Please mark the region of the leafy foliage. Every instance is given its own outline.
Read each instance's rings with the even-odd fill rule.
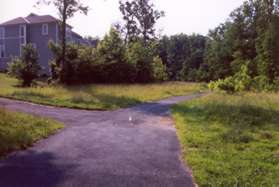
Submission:
[[[151,0],[134,0],[130,1],[126,0],[120,0],[120,6],[119,8],[123,16],[123,20],[125,21],[125,25],[122,28],[123,33],[124,31],[125,37],[125,43],[129,42],[133,42],[139,38],[143,38],[144,44],[147,44],[149,41],[154,39],[156,33],[155,32],[155,25],[158,19],[159,19],[164,16],[164,12],[162,11],[155,10],[154,4],[151,3]]]
[[[97,51],[99,63],[115,63],[124,62],[125,51],[125,47],[122,38],[121,39],[120,34],[116,29],[112,28],[111,28],[109,32],[104,38],[98,45],[97,47]]]
[[[175,35],[170,37],[164,36],[159,42],[158,51],[159,49],[159,54],[167,68],[168,75],[171,80],[183,80],[187,81],[188,80],[195,81],[201,79],[191,73],[200,69],[203,62],[203,58],[205,51],[205,47],[206,37],[199,35],[192,35],[190,36],[182,34],[179,35]]]
[[[19,58],[13,58],[12,62],[10,63],[9,64],[8,69],[8,73],[13,76],[14,76],[19,79],[22,80],[22,86],[31,86],[32,81],[38,77],[39,76],[39,72],[41,68],[38,62],[38,54],[31,44],[27,44],[27,45],[22,47],[22,56]]]
[[[49,5],[51,4],[55,6],[57,9],[59,13],[59,15],[62,21],[61,21],[60,25],[61,45],[62,51],[60,56],[59,61],[56,61],[56,70],[60,72],[56,74],[56,75],[58,79],[56,80],[62,83],[70,83],[69,80],[69,74],[68,76],[70,70],[67,68],[71,68],[66,59],[66,38],[67,20],[72,17],[73,17],[75,13],[80,12],[86,15],[87,15],[89,8],[88,6],[84,6],[80,0],[37,0],[37,5],[41,4],[42,3]]]
[[[122,82],[125,80],[129,82],[138,82],[145,83],[160,80],[203,81],[209,82],[216,81],[211,83],[210,87],[227,91],[232,92],[247,90],[270,90],[277,89],[277,83],[279,79],[279,34],[279,17],[278,0],[273,1],[257,0],[247,0],[238,8],[233,11],[227,21],[216,28],[211,30],[207,37],[195,34],[191,35],[180,34],[168,37],[164,36],[158,40],[156,37],[155,25],[157,20],[165,14],[156,10],[150,0],[138,0],[128,1],[124,0],[120,2],[120,10],[123,14],[124,26],[115,28],[111,28],[110,32],[99,42],[96,48],[88,49],[88,51],[86,59],[81,59],[79,54],[82,50],[69,48],[67,53],[74,56],[67,57],[65,67],[63,71],[61,64],[63,60],[63,45],[62,48],[61,57],[55,57],[56,64],[53,69],[56,69],[52,76],[60,80],[63,73],[64,83],[79,82]],[[72,78],[77,79],[81,78],[85,80],[73,81]]]
[[[66,50],[66,54],[65,59],[67,66],[67,72],[65,69],[64,74],[64,80],[66,84],[85,83],[90,82],[91,70],[91,69],[93,63],[97,57],[96,52],[94,48],[83,46],[79,46],[72,44],[68,44]],[[61,72],[61,68],[60,63],[62,56],[62,47],[50,41],[49,46],[54,55],[54,59],[50,62],[50,64],[52,75],[52,79],[55,80],[59,80],[59,76]]]
[[[153,78],[156,81],[166,81],[168,78],[166,71],[166,67],[163,63],[160,57],[158,56],[156,56],[153,60],[152,64]]]
[[[277,89],[277,82],[279,74],[279,36],[278,29],[279,22],[278,1],[251,0],[249,1],[245,1],[243,5],[231,13],[230,20],[216,29],[210,32],[210,39],[206,49],[205,63],[209,69],[208,76],[208,80],[226,79],[223,81],[217,81],[218,83],[227,85],[232,84],[236,86],[237,82],[231,83],[235,79],[230,77],[239,74],[242,70],[242,66],[249,60],[247,74],[252,80],[252,88],[258,90],[266,90]]]
[[[248,66],[246,65],[242,65],[241,70],[238,72],[233,76],[228,77],[222,80],[220,79],[215,82],[213,82],[209,83],[209,88],[213,89],[217,89],[227,91],[225,92],[231,93],[243,91],[247,91],[251,89],[252,80],[248,73]]]
[[[91,82],[106,83],[132,83],[137,82],[142,83],[146,83],[154,81],[160,81],[167,80],[166,70],[165,66],[158,55],[156,56],[157,42],[150,42],[145,45],[143,40],[138,39],[137,41],[131,42],[126,47],[118,31],[112,27],[110,31],[98,44],[96,48],[83,46],[79,46],[72,44],[68,44],[66,50],[66,56],[65,60],[67,65],[67,71],[64,71],[64,80],[66,84],[93,83]],[[50,63],[52,71],[52,76],[53,80],[58,80],[61,72],[60,67],[60,62],[62,58],[62,47],[50,41],[49,46],[54,55],[54,59]]]

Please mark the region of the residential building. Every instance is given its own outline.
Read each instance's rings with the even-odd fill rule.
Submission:
[[[0,70],[5,70],[12,57],[17,57],[21,56],[22,50],[21,52],[22,46],[30,43],[36,48],[39,55],[39,63],[43,69],[43,73],[48,74],[50,72],[48,63],[52,59],[53,55],[48,46],[49,41],[51,40],[57,43],[61,40],[60,29],[60,20],[50,15],[42,15],[42,16],[32,13],[26,17],[19,17],[9,21],[0,24]],[[72,26],[67,25],[66,34],[68,42],[72,42],[78,44],[87,45],[88,43],[83,37],[76,33],[72,31]]]

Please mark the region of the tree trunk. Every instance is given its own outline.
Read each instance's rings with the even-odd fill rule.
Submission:
[[[66,51],[66,21],[67,17],[66,13],[67,7],[66,2],[67,4],[66,0],[64,0],[63,3],[64,3],[63,7],[62,24],[62,55],[60,67],[61,70],[60,75],[60,82],[63,82],[64,83],[66,79],[66,69],[67,65],[66,64],[67,62],[65,61]]]

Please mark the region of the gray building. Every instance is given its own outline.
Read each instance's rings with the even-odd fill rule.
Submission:
[[[59,26],[60,20],[53,17],[54,16],[46,15],[40,16],[32,13],[26,17],[19,17],[9,21],[0,24],[0,70],[5,70],[12,57],[17,57],[21,55],[21,47],[29,43],[33,45],[37,49],[39,56],[39,62],[43,69],[43,72],[49,74],[49,67],[48,62],[52,57],[52,53],[48,47],[48,42],[51,40],[57,43],[60,41],[60,31]],[[83,37],[76,33],[72,31],[72,27],[67,24],[67,41],[83,45],[87,45],[88,43]]]

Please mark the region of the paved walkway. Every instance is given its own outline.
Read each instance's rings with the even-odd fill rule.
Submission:
[[[176,187],[183,186],[193,186],[193,183],[190,171],[182,163],[180,159],[180,149],[174,125],[169,115],[169,109],[171,105],[183,101],[192,99],[202,95],[197,93],[196,95],[177,97],[167,99],[157,102],[140,105],[126,109],[122,109],[115,111],[88,111],[51,107],[0,98],[0,105],[10,110],[20,111],[38,115],[55,119],[65,123],[66,128],[57,134],[39,142],[33,147],[25,151],[17,152],[0,161],[0,186],[6,187],[13,186],[27,186],[25,187],[52,186],[82,187],[85,186],[110,186],[114,187],[123,186],[172,186]]]

